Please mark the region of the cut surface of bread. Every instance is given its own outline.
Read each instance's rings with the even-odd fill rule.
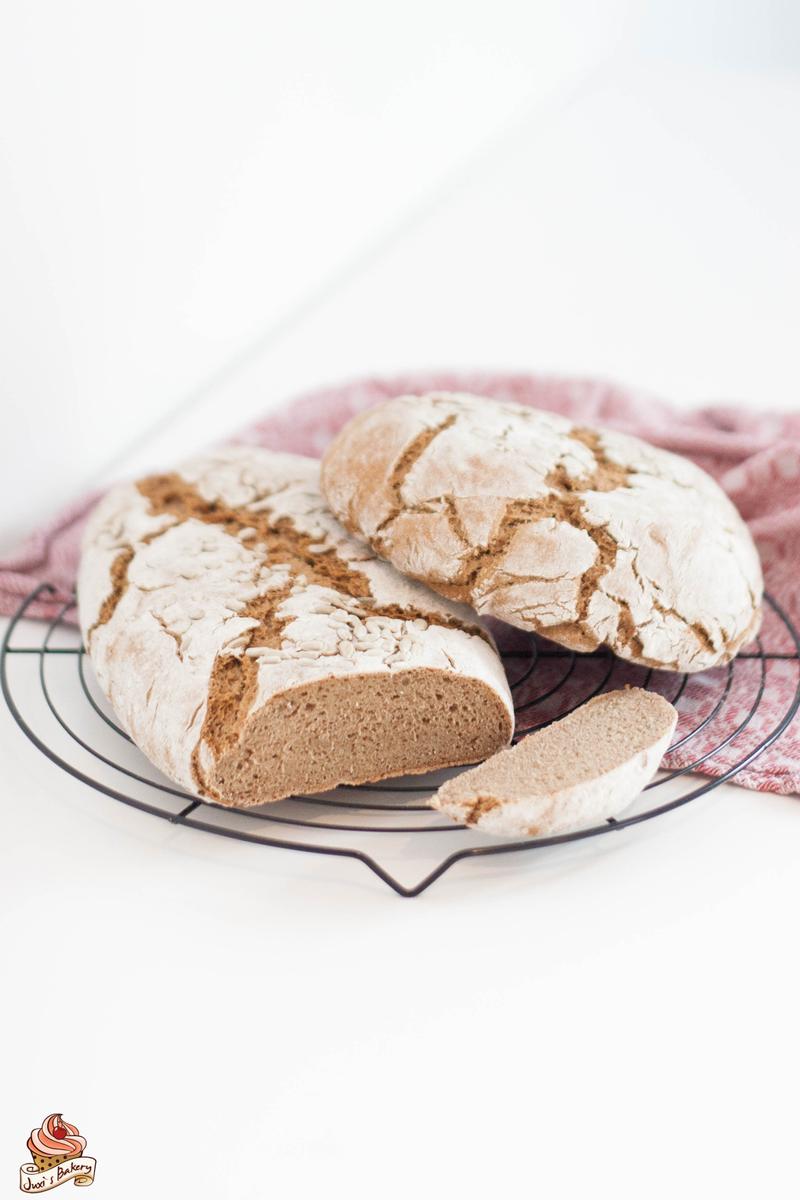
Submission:
[[[434,796],[432,805],[455,820],[494,835],[539,837],[563,833],[616,816],[632,802],[656,772],[677,724],[677,711],[661,695],[634,687],[599,695],[566,716],[445,783]]]
[[[184,787],[225,805],[250,806],[292,795],[478,761],[507,744],[513,730],[513,707],[503,667],[490,636],[468,610],[405,578],[342,529],[320,496],[317,461],[248,447],[231,447],[184,464],[179,470],[115,488],[97,506],[87,526],[79,578],[79,608],[83,637],[99,682],[125,730],[157,767]]]
[[[582,652],[606,644],[619,656],[650,667],[694,673],[726,662],[759,630],[763,585],[760,564],[750,533],[730,500],[712,478],[690,461],[618,432],[578,426],[560,415],[464,394],[434,393],[396,398],[356,416],[338,434],[323,458],[322,486],[331,507],[344,524],[402,572],[477,610]]]
[[[304,792],[323,792],[342,784],[356,784],[482,760],[508,741],[508,714],[500,698],[487,696],[486,688],[474,678],[462,678],[446,670],[425,668],[387,673],[331,677],[296,687],[272,698],[251,718],[244,736],[220,756],[211,771],[211,783],[218,795],[236,798],[237,805],[249,805]]]

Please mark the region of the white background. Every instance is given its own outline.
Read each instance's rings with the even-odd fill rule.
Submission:
[[[3,400],[0,547],[89,483],[170,459],[249,420],[294,391],[370,371],[454,365],[599,373],[655,389],[685,405],[723,398],[764,408],[798,407],[800,12],[793,3],[595,3],[224,4],[7,3],[0,42],[0,379]],[[13,1195],[28,1130],[56,1107],[81,1128],[98,1160],[97,1197],[497,1194],[552,1197],[796,1197],[796,1164],[798,801],[726,788],[630,835],[501,865],[459,867],[418,901],[400,901],[356,864],[294,856],[179,830],[127,810],[58,773],[0,712],[2,948],[8,981],[0,1129],[0,1195]]]

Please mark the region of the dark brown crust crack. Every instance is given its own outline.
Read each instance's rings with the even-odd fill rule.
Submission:
[[[625,468],[611,461],[602,446],[602,437],[599,432],[583,427],[572,427],[568,437],[581,443],[589,449],[594,457],[596,466],[592,474],[576,483],[568,484],[569,490],[606,492],[630,486],[630,472]]]
[[[97,619],[88,630],[86,640],[88,645],[95,630],[109,621],[113,615],[128,586],[128,570],[134,555],[133,547],[128,546],[121,550],[113,560],[110,569],[111,590],[101,605]]]
[[[378,527],[376,531],[376,537],[380,535],[381,530],[390,525],[405,508],[402,496],[402,487],[410,471],[436,438],[455,423],[458,414],[452,414],[436,426],[425,429],[408,443],[395,463],[387,482],[387,488],[391,495],[391,510]]]
[[[287,518],[275,522],[268,510],[255,512],[246,507],[234,508],[218,500],[210,501],[202,497],[193,486],[176,473],[148,477],[136,483],[138,490],[149,502],[152,515],[170,514],[179,522],[194,519],[220,526],[234,538],[244,529],[255,528],[259,539],[266,546],[266,562],[287,564],[295,574],[303,574],[308,582],[330,587],[354,597],[370,598],[371,594],[368,578],[344,562],[332,549],[321,552],[312,550],[314,538],[297,530]]]
[[[599,639],[586,625],[590,602],[600,581],[614,566],[618,549],[616,541],[604,528],[592,525],[583,517],[581,496],[566,494],[552,495],[533,500],[509,501],[496,533],[487,546],[474,551],[455,580],[435,586],[449,598],[470,603],[482,595],[491,583],[498,585],[519,583],[536,576],[505,576],[497,568],[519,527],[548,518],[585,531],[598,549],[595,561],[582,575],[578,591],[576,620],[562,625],[539,626],[543,635],[558,639],[563,635],[570,636],[575,649],[592,650],[598,646]]]
[[[199,787],[214,797],[216,792],[203,773],[199,760],[200,745],[206,744],[216,759],[236,745],[256,694],[258,674],[258,665],[256,660],[247,656],[217,655],[210,676],[206,712],[199,736],[191,757],[192,772]],[[281,640],[281,631],[287,622],[277,615],[278,608],[288,596],[292,582],[272,590],[252,601],[241,611],[241,616],[257,619],[260,625],[252,633],[258,633],[259,645],[279,647]]]
[[[501,806],[501,801],[496,798],[488,796],[479,796],[470,806],[469,810],[464,819],[464,823],[469,826],[477,825],[483,816]]]
[[[591,491],[606,492],[630,485],[631,470],[617,463],[613,462],[602,445],[603,437],[602,431],[588,427],[573,426],[564,434],[567,438],[580,443],[590,451],[595,461],[594,470],[589,474],[574,480],[569,477],[562,463],[558,463],[545,481],[550,486],[563,490],[582,492]],[[520,414],[523,418],[531,419],[535,415],[529,410],[523,410]]]
[[[616,598],[613,598],[620,607],[620,613],[617,630],[617,638],[620,645],[631,655],[641,661],[644,657],[642,644],[637,627],[628,604]],[[658,666],[663,664],[651,663],[649,665]]]
[[[424,430],[409,443],[395,464],[388,483],[398,500],[398,508],[402,503],[401,494],[402,485],[410,471],[436,437],[453,425],[457,418],[456,414],[451,414],[436,426]]]
[[[652,607],[663,616],[672,616],[692,631],[703,651],[715,655],[717,651],[706,629],[698,622],[690,622],[674,609],[666,607],[653,597],[651,601]]]
[[[650,596],[650,605],[662,616],[673,617],[691,631],[697,639],[700,649],[704,652],[714,655],[718,652],[707,630],[699,621],[693,622],[688,621],[682,614],[673,608],[664,605],[654,596]],[[635,557],[632,562],[632,570],[641,587],[646,589],[646,582],[641,576]],[[654,665],[648,662],[648,665]]]

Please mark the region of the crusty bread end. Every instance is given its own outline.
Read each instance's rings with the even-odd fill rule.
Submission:
[[[443,784],[432,800],[433,806],[457,821],[491,834],[516,837],[554,835],[602,821],[624,810],[654,775],[669,744],[677,722],[677,710],[660,695],[638,688],[626,688],[596,697],[561,719]]]

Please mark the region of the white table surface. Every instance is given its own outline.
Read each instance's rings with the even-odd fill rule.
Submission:
[[[625,834],[525,857],[459,866],[418,900],[401,901],[357,864],[249,846],[174,827],[125,808],[61,773],[30,745],[0,708],[0,749],[4,764],[0,869],[2,944],[7,975],[0,1168],[3,1195],[13,1195],[29,1129],[57,1107],[80,1127],[98,1161],[97,1197],[371,1196],[796,1197],[797,921],[800,897],[798,800],[724,787],[671,815]],[[259,345],[247,361],[141,439],[106,467],[107,477],[153,465],[229,431],[293,390],[365,371],[432,365],[471,365],[595,372],[646,385],[687,404],[724,397],[763,407],[797,405],[800,377],[796,340],[800,270],[797,75],[648,68],[590,76],[578,90],[513,125],[400,231]]]

